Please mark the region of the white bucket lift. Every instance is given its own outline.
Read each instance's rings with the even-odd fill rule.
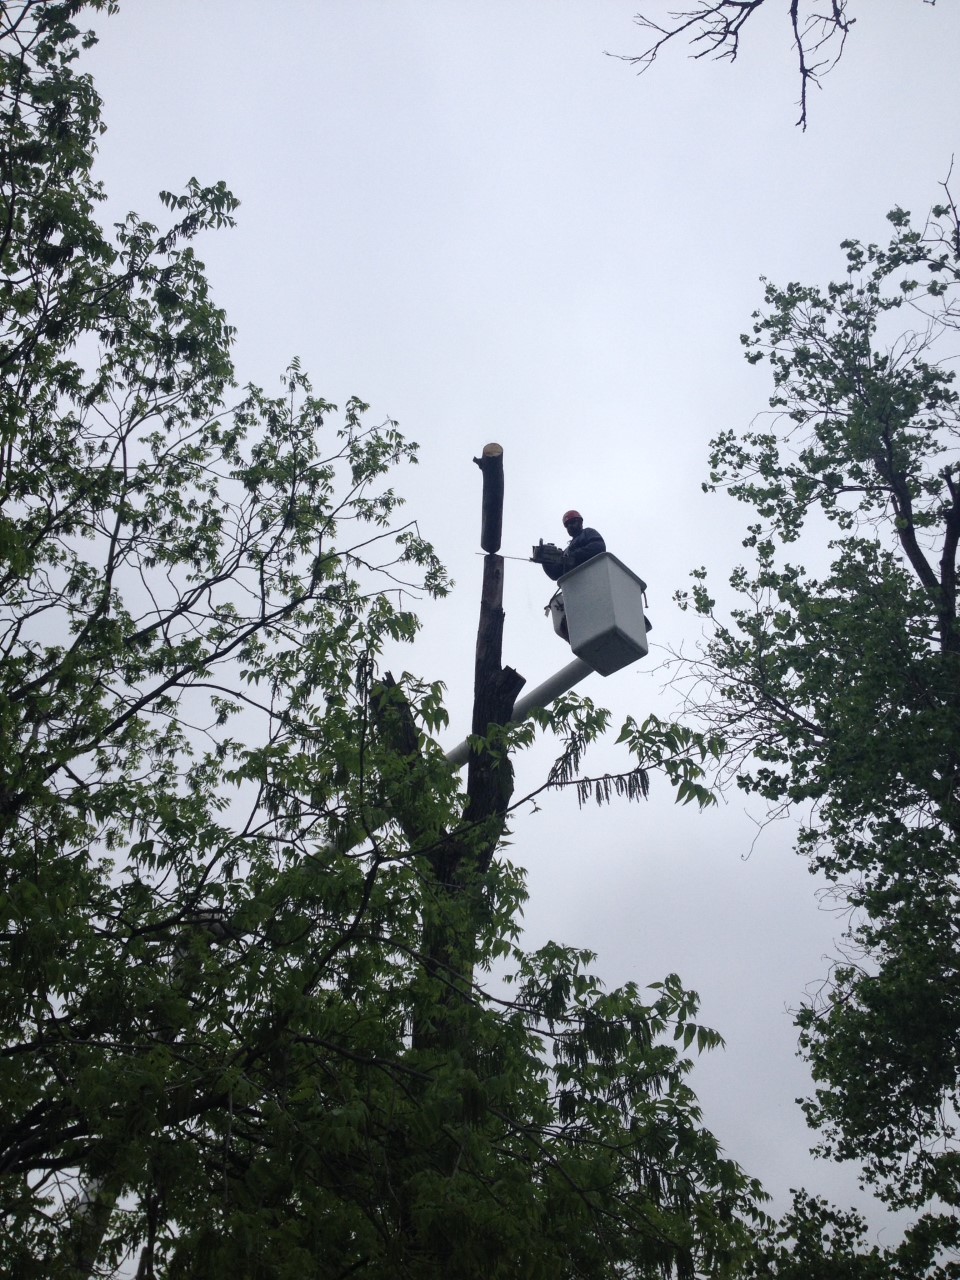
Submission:
[[[643,595],[647,585],[614,555],[605,552],[576,567],[557,580],[563,594],[555,596],[550,606],[554,628],[558,635],[569,641],[572,651],[598,673],[606,677],[648,654],[643,604]]]
[[[564,575],[557,581],[560,587],[548,606],[556,633],[570,644],[575,656],[573,660],[534,689],[518,699],[513,709],[512,722],[519,723],[536,709],[546,707],[593,672],[607,676],[645,656],[648,651],[643,604],[645,583],[612,554],[602,553]],[[468,738],[446,753],[447,760],[458,768],[467,763],[471,748]]]

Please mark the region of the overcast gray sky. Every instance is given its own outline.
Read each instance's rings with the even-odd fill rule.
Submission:
[[[238,229],[206,238],[200,247],[218,300],[238,327],[238,377],[275,388],[290,356],[300,356],[319,393],[340,404],[355,393],[422,445],[422,466],[397,478],[414,515],[458,580],[452,600],[424,608],[425,632],[397,663],[448,684],[452,743],[468,730],[478,590],[480,474],[470,460],[491,439],[505,447],[504,553],[524,556],[538,536],[562,542],[561,512],[574,505],[605,534],[609,548],[646,580],[657,646],[693,645],[697,632],[670,601],[693,567],[706,563],[720,587],[749,516],[727,497],[702,495],[708,438],[725,428],[743,429],[767,404],[769,377],[744,362],[738,338],[763,297],[759,279],[825,281],[842,273],[841,239],[885,237],[885,211],[898,204],[922,213],[936,200],[960,137],[960,11],[910,0],[863,0],[843,61],[812,96],[807,133],[794,129],[799,91],[783,3],[767,5],[750,26],[737,66],[691,62],[678,45],[645,77],[604,54],[640,51],[634,0],[279,0],[268,7],[250,0],[127,0],[88,59],[106,103],[100,171],[110,193],[108,218],[133,209],[160,220],[157,191],[224,179],[241,200]],[[842,922],[818,905],[817,884],[793,854],[789,822],[762,829],[738,796],[706,815],[675,807],[666,782],[656,779],[646,805],[578,812],[574,796],[552,796],[515,820],[511,856],[530,871],[526,937],[593,947],[606,983],[653,981],[674,970],[703,995],[703,1020],[722,1031],[729,1048],[700,1062],[693,1077],[708,1122],[731,1153],[785,1205],[789,1187],[804,1184],[843,1203],[867,1203],[850,1168],[814,1164],[796,1097],[809,1088],[788,1012],[823,975]],[[541,614],[550,587],[536,566],[507,562],[505,660],[537,684],[570,658]],[[673,710],[656,646],[645,663],[581,689],[621,717]],[[545,745],[518,763],[519,794],[539,784],[552,756]],[[612,745],[587,762],[593,771],[623,766]]]

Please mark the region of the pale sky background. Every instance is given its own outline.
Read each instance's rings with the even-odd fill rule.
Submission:
[[[763,299],[759,277],[821,283],[842,274],[842,238],[884,239],[886,211],[898,204],[922,215],[937,198],[960,140],[960,11],[915,0],[862,0],[843,61],[811,98],[808,132],[795,129],[799,95],[784,1],[772,0],[749,25],[738,64],[693,63],[678,44],[645,77],[603,52],[639,53],[644,39],[632,22],[637,0],[210,0],[127,0],[117,18],[98,20],[102,43],[85,61],[96,76],[108,125],[98,170],[109,190],[108,220],[132,209],[163,222],[157,191],[224,179],[241,200],[238,229],[205,237],[200,246],[217,299],[238,329],[238,376],[276,390],[290,356],[300,356],[320,395],[341,404],[352,394],[371,403],[371,420],[392,416],[421,447],[422,466],[397,476],[397,486],[458,583],[452,599],[423,608],[424,634],[395,664],[448,684],[452,745],[468,731],[479,582],[480,473],[470,460],[492,439],[505,447],[504,554],[524,556],[539,536],[562,543],[561,512],[574,505],[606,536],[608,547],[648,582],[654,646],[646,662],[580,688],[615,715],[671,714],[677,700],[656,669],[666,647],[696,644],[697,628],[670,601],[693,567],[706,563],[720,589],[750,514],[726,497],[702,495],[708,439],[724,428],[744,429],[767,405],[769,374],[744,362],[738,337]],[[725,1035],[728,1049],[700,1060],[692,1077],[708,1126],[784,1208],[790,1187],[804,1185],[843,1204],[871,1205],[850,1167],[815,1162],[796,1098],[809,1090],[789,1011],[825,975],[841,921],[818,904],[818,885],[792,851],[791,823],[764,828],[738,795],[706,814],[675,807],[666,781],[655,777],[647,804],[578,811],[574,795],[548,796],[514,821],[511,857],[529,870],[528,945],[553,939],[595,950],[605,983],[653,982],[673,970],[702,995],[702,1019]],[[504,659],[536,685],[570,659],[541,613],[551,589],[538,567],[507,561]],[[518,762],[518,796],[540,784],[553,756],[546,744]],[[625,766],[612,742],[586,761],[591,773]],[[674,0],[650,0],[647,11],[668,13]]]

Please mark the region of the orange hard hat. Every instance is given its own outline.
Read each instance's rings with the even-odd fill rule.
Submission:
[[[564,513],[562,520],[563,525],[565,526],[573,520],[582,520],[582,516],[578,511],[571,509]]]

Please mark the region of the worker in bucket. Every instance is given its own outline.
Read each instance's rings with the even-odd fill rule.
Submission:
[[[578,511],[571,509],[564,513],[562,522],[571,540],[563,551],[554,544],[541,541],[533,550],[533,560],[541,565],[545,573],[553,580],[557,580],[564,574],[600,554],[606,550],[604,539],[597,530],[584,526],[583,518]]]

